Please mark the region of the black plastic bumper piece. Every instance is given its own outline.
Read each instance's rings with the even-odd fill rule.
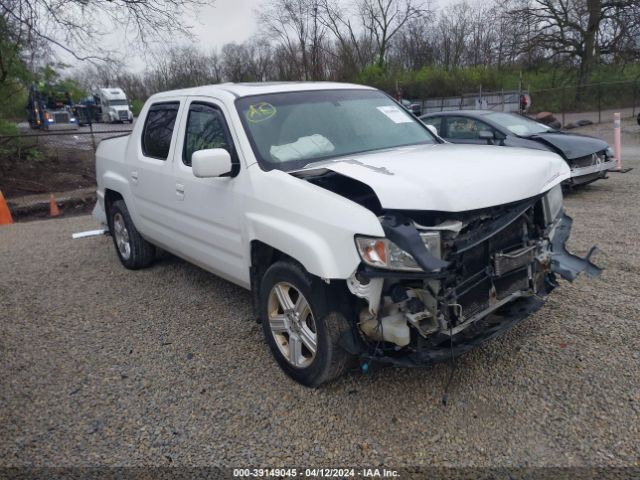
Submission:
[[[433,256],[422,240],[416,227],[409,219],[396,215],[387,215],[381,220],[381,224],[387,238],[393,242],[399,247],[412,255],[419,266],[426,272],[442,269],[447,267],[449,263]]]
[[[567,215],[563,213],[559,223],[556,228],[555,234],[552,240],[552,262],[551,266],[552,270],[563,278],[571,282],[576,279],[579,274],[584,272],[591,278],[599,276],[603,270],[591,262],[591,257],[597,250],[596,246],[591,247],[587,255],[583,258],[575,255],[569,252],[566,247],[566,242],[569,237],[573,220]]]

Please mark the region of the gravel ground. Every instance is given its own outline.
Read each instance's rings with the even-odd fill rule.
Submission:
[[[130,272],[120,266],[109,237],[70,240],[71,233],[96,227],[90,216],[32,222],[0,228],[0,466],[176,465],[283,466],[351,465],[526,466],[640,466],[640,340],[638,336],[640,273],[638,246],[640,231],[640,132],[631,122],[625,123],[625,164],[636,168],[567,195],[566,207],[575,220],[571,247],[582,254],[595,242],[603,251],[596,260],[606,268],[602,278],[565,283],[550,297],[546,307],[502,337],[459,359],[446,408],[440,403],[450,368],[444,364],[429,370],[382,369],[368,374],[352,373],[321,389],[311,391],[288,380],[272,360],[258,325],[251,321],[249,293],[167,254],[147,271]],[[605,127],[591,127],[587,132],[608,135]]]

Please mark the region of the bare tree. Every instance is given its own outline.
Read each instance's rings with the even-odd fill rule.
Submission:
[[[390,57],[392,62],[403,70],[407,71],[418,70],[424,66],[433,64],[436,58],[437,42],[435,36],[432,32],[433,26],[432,20],[425,16],[411,21],[397,34],[396,40],[392,45],[390,49]]]
[[[345,6],[336,0],[318,0],[319,21],[329,30],[333,37],[333,42],[328,48],[327,53],[334,61],[334,71],[339,72],[336,78],[341,79],[352,77],[374,60],[374,53],[371,47],[372,43],[370,39],[353,19],[357,10],[355,5]]]
[[[410,21],[424,15],[428,11],[422,2],[411,0],[358,0],[358,5],[364,29],[375,39],[377,50],[377,64],[380,68],[384,66],[385,58],[390,43],[396,34]]]
[[[471,27],[472,17],[472,13],[469,4],[465,2],[461,2],[448,9],[447,11],[441,11],[439,17],[437,27],[439,42],[437,50],[439,56],[440,64],[447,69],[459,67],[463,65],[465,52],[467,45],[467,34]]]
[[[185,47],[172,47],[153,55],[153,68],[146,72],[145,80],[153,94],[158,91],[190,87],[219,82],[220,80],[219,74],[220,70],[217,66],[217,57],[205,54],[193,46]]]
[[[323,74],[321,48],[326,32],[326,28],[319,18],[318,0],[272,0],[258,11],[261,18],[264,31],[268,38],[274,39],[281,46],[280,51],[284,52],[289,61],[298,68],[298,78],[304,80],[318,80],[323,79]]]
[[[189,26],[185,25],[182,13],[193,10],[203,2],[199,0],[0,0],[0,16],[8,18],[18,28],[25,30],[29,39],[34,41],[38,40],[62,50],[79,60],[104,60],[109,54],[102,39],[108,34],[114,31],[123,31],[134,39],[145,43],[155,40],[170,41],[178,34],[190,35]]]
[[[222,73],[225,80],[234,82],[251,81],[256,80],[252,68],[252,57],[250,49],[244,44],[238,44],[234,42],[223,46],[221,50],[221,55]]]
[[[269,42],[261,38],[255,37],[246,42],[249,50],[251,58],[250,69],[253,80],[258,81],[276,80],[277,79],[274,74],[273,61],[273,49]]]
[[[639,20],[637,14],[638,4],[637,0],[525,0],[510,12],[516,28],[525,28],[532,32],[529,42],[523,47],[528,50],[541,49],[545,59],[557,59],[576,62],[579,67],[578,81],[580,85],[586,84],[590,73],[602,54],[613,54],[626,42],[632,41],[633,35],[638,32],[637,25]]]

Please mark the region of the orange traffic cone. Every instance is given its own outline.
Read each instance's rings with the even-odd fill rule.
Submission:
[[[13,222],[12,216],[9,209],[5,199],[1,191],[0,192],[0,225],[5,225],[12,224]]]
[[[50,199],[50,215],[51,217],[55,217],[60,215],[60,212],[53,194],[51,194]]]

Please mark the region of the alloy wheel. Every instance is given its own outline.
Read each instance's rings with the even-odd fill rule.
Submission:
[[[113,218],[113,222],[114,236],[118,250],[123,259],[128,260],[131,254],[131,247],[129,237],[129,233],[126,227],[123,216],[120,212],[116,212]]]
[[[317,350],[317,329],[313,313],[307,300],[297,288],[286,282],[279,282],[274,285],[270,292],[268,302],[268,319],[271,332],[281,353],[290,364],[297,368],[304,368],[309,366],[315,358]]]

